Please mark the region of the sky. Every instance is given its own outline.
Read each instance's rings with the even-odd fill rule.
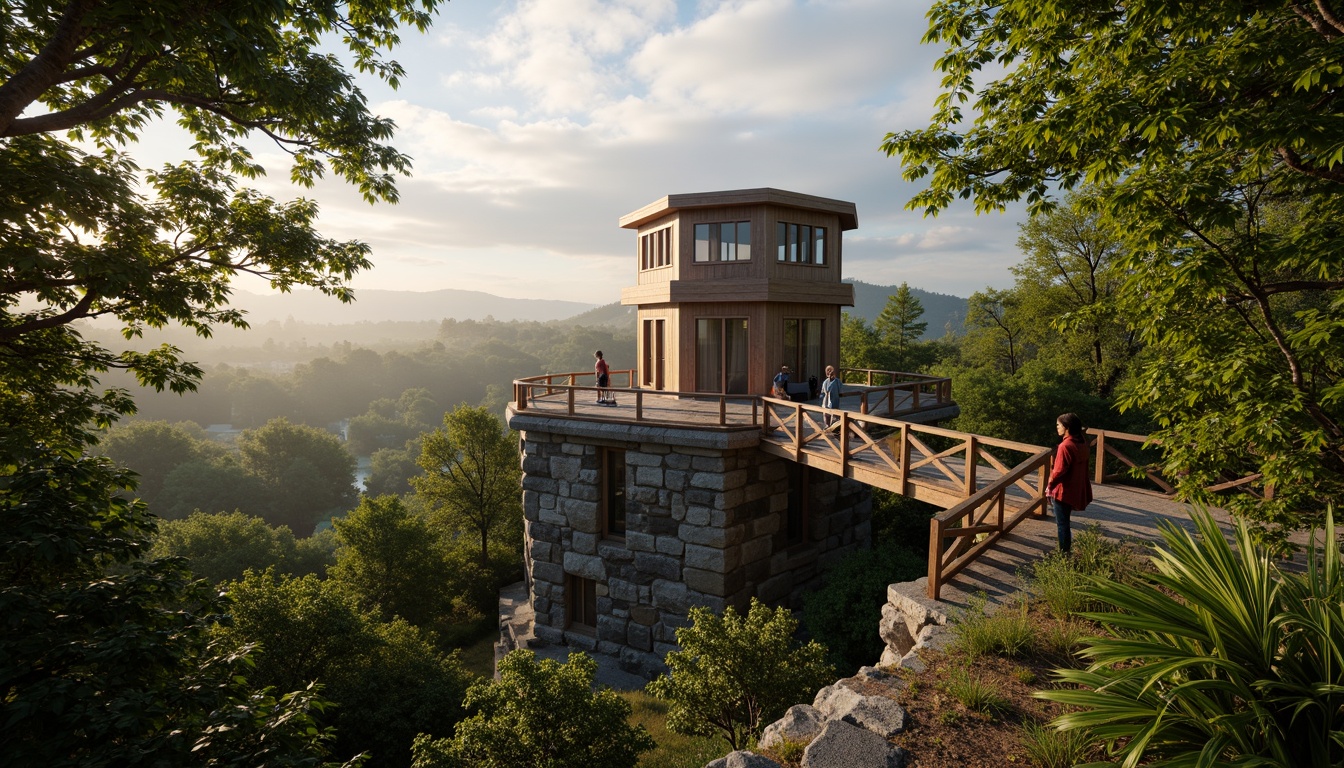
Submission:
[[[901,164],[878,148],[887,132],[926,126],[938,90],[937,49],[918,42],[927,27],[924,0],[454,0],[443,5],[429,33],[406,32],[392,56],[408,70],[399,90],[365,82],[370,108],[398,123],[394,145],[413,159],[413,177],[399,181],[400,203],[371,206],[334,178],[306,191],[288,187],[285,160],[265,146],[256,147],[272,174],[254,185],[276,198],[311,197],[321,205],[323,235],[370,243],[375,267],[355,278],[354,288],[409,290],[469,289],[515,298],[549,298],[604,304],[619,300],[620,288],[635,283],[635,233],[617,226],[618,217],[668,194],[770,187],[850,201],[857,205],[859,229],[844,233],[844,274],[849,278],[966,296],[978,289],[1011,285],[1021,211],[976,216],[967,204],[929,219],[904,207],[919,187],[901,180]],[[167,143],[152,131],[137,150],[148,160]]]

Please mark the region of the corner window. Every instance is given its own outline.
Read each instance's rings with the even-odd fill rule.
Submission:
[[[610,537],[624,537],[626,532],[626,467],[624,450],[607,448],[602,450],[602,462],[601,475],[604,534]]]
[[[778,222],[776,235],[777,251],[777,261],[781,262],[820,265],[826,264],[826,228],[783,222]]]
[[[570,574],[566,576],[567,619],[569,628],[574,628],[596,630],[596,582]]]
[[[671,227],[665,227],[640,236],[640,270],[653,269],[672,265],[672,248]]]
[[[750,222],[737,222],[697,224],[694,227],[695,245],[694,250],[694,261],[704,263],[714,261],[728,262],[749,260],[751,256]]]

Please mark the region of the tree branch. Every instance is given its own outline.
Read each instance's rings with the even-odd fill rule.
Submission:
[[[59,78],[74,59],[75,53],[87,32],[82,23],[84,16],[93,8],[94,0],[73,0],[67,6],[55,31],[42,50],[0,87],[0,136],[8,136],[11,126],[22,112]]]
[[[1294,151],[1287,147],[1279,147],[1276,152],[1290,168],[1304,174],[1324,180],[1344,183],[1344,170],[1324,169],[1306,162]]]
[[[0,341],[18,338],[25,334],[40,330],[57,327],[88,315],[88,311],[92,305],[95,297],[93,293],[87,291],[79,302],[65,312],[57,315],[48,316],[13,326],[0,327]]]

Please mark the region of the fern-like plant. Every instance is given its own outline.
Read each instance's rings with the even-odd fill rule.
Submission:
[[[1080,652],[1092,662],[1085,670],[1056,670],[1058,679],[1075,687],[1039,692],[1039,697],[1079,708],[1056,719],[1055,724],[1066,730],[1089,730],[1123,766],[1279,766],[1283,768],[1344,765],[1344,583],[1332,512],[1327,518],[1323,547],[1318,554],[1314,540],[1305,573],[1287,573],[1255,542],[1245,522],[1236,525],[1234,550],[1207,511],[1194,513],[1198,537],[1169,524],[1162,527],[1163,542],[1152,558],[1157,571],[1138,576],[1132,585],[1095,579],[1088,592],[1111,610],[1085,614],[1108,630]]]

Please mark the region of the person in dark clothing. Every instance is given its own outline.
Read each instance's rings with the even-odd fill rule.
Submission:
[[[1057,431],[1062,439],[1054,456],[1053,466],[1046,488],[1057,523],[1057,537],[1059,550],[1067,554],[1071,552],[1072,537],[1070,524],[1071,512],[1084,509],[1092,500],[1092,494],[1088,463],[1088,448],[1081,420],[1075,413],[1064,413],[1057,418]]]

